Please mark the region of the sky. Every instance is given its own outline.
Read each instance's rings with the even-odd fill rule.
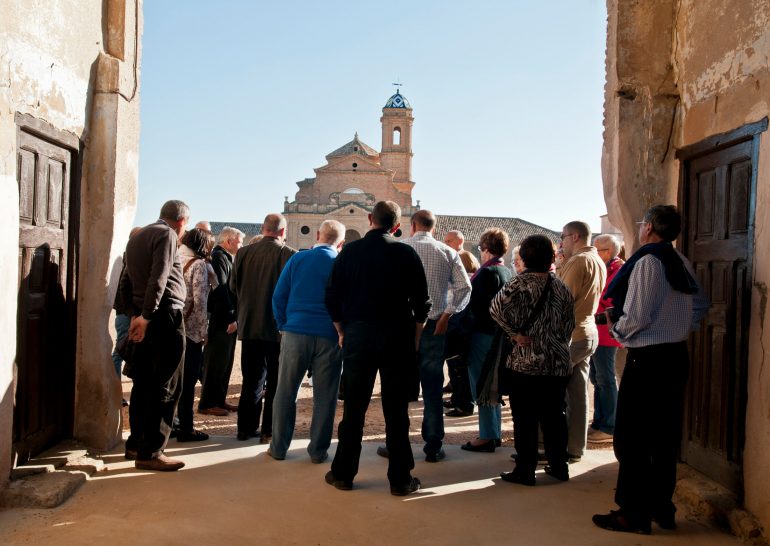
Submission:
[[[353,139],[354,133],[374,149],[381,149],[380,111],[398,83],[413,109],[413,199],[437,214],[516,217],[557,231],[568,221],[581,219],[597,230],[605,210],[600,165],[601,161],[606,13],[605,0],[414,1],[366,2],[155,0],[144,3],[143,53],[141,71],[141,129],[137,226],[155,221],[163,201],[182,198],[191,208],[191,221],[260,222],[268,212],[283,211],[284,196],[294,199],[297,181],[314,176],[313,169],[325,165],[325,155]]]

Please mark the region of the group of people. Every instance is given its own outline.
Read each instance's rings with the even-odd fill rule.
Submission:
[[[395,202],[378,201],[369,215],[370,231],[360,240],[344,244],[345,226],[333,219],[321,223],[314,248],[299,253],[285,244],[286,219],[278,213],[266,216],[259,241],[243,247],[243,233],[225,227],[215,248],[211,230],[202,225],[185,232],[189,211],[184,202],[170,201],[162,207],[159,221],[132,234],[125,253],[119,293],[122,330],[128,326],[125,373],[133,379],[126,457],[145,470],[176,470],[185,465],[162,454],[177,413],[179,441],[205,440],[209,436],[193,427],[193,392],[202,372],[201,414],[224,415],[236,408],[225,402],[236,338],[241,341],[243,382],[238,408],[238,440],[259,437],[274,460],[286,458],[294,432],[297,396],[304,374],[313,370],[313,412],[308,453],[313,464],[327,461],[339,391],[346,393],[336,452],[325,481],[338,489],[351,490],[358,468],[366,412],[379,373],[387,440],[376,452],[387,459],[391,494],[407,496],[420,488],[409,438],[408,404],[422,391],[425,462],[443,461],[444,417],[470,416],[478,408],[479,436],[461,447],[468,452],[492,452],[501,444],[502,396],[508,394],[514,423],[515,468],[500,475],[504,481],[535,486],[538,461],[546,461],[545,473],[561,481],[569,480],[569,466],[583,457],[587,442],[613,442],[620,465],[616,501],[621,509],[593,517],[594,524],[610,530],[649,533],[652,519],[668,529],[674,525],[673,495],[682,400],[688,367],[685,339],[709,307],[687,261],[672,245],[682,226],[675,206],[653,206],[639,225],[640,249],[624,264],[618,239],[603,234],[592,241],[589,225],[576,221],[563,226],[559,248],[543,234],[526,237],[514,251],[513,270],[503,262],[511,244],[507,233],[495,227],[484,232],[479,241],[480,262],[464,248],[463,234],[451,230],[442,242],[434,238],[436,216],[424,209],[411,216],[409,238],[395,239],[402,212]],[[615,353],[621,345],[629,350],[619,393],[615,375]],[[449,366],[452,400],[443,401],[444,363]],[[594,383],[594,415],[589,425],[588,382]]]

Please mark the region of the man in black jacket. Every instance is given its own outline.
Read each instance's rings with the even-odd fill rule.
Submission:
[[[131,435],[126,444],[126,458],[136,460],[136,467],[143,470],[174,471],[184,467],[184,462],[168,458],[162,453],[168,440],[182,385],[180,380],[184,361],[185,345],[185,332],[182,312],[186,296],[186,287],[181,264],[178,257],[178,239],[184,232],[189,216],[188,206],[181,201],[168,201],[162,206],[159,221],[142,228],[128,243],[125,255],[126,269],[119,286],[127,314],[132,317],[128,335],[129,340],[137,344],[137,350],[128,373],[133,381],[130,409]]]
[[[233,265],[234,256],[243,245],[244,233],[233,227],[225,226],[219,234],[219,243],[212,251],[211,264],[217,279],[217,286],[210,295],[208,301],[208,310],[210,314],[208,329],[208,339],[204,352],[203,388],[198,408],[199,413],[208,415],[225,416],[231,411],[237,411],[237,406],[226,403],[226,398],[233,364],[237,335],[237,316],[236,299],[228,284]]]
[[[389,452],[388,477],[392,494],[400,496],[407,495],[419,489],[420,481],[409,473],[415,466],[409,439],[409,381],[416,363],[416,349],[431,306],[424,269],[419,256],[411,247],[397,241],[392,235],[399,227],[400,207],[392,201],[381,201],[375,205],[369,219],[372,229],[361,239],[346,245],[336,260],[328,283],[325,302],[338,334],[343,353],[344,368],[343,379],[345,396],[343,417],[338,430],[338,447],[326,481],[338,489],[349,490],[358,469],[365,416],[372,394],[376,375],[379,370],[383,412],[386,424],[386,445]]]

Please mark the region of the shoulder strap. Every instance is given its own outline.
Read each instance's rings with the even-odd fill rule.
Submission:
[[[521,332],[525,334],[534,322],[537,317],[541,312],[549,293],[553,278],[554,277],[549,273],[544,287],[534,308],[521,328]]]
[[[197,259],[192,259],[188,261],[185,265],[183,269],[183,273],[186,273],[191,266],[195,263],[203,260],[200,258],[195,258]]]

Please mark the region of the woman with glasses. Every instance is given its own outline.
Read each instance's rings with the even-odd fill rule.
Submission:
[[[471,333],[468,360],[468,368],[471,391],[475,402],[477,395],[477,386],[487,354],[490,350],[497,327],[489,312],[491,301],[502,287],[512,276],[512,270],[505,266],[503,258],[509,247],[509,235],[500,228],[490,228],[482,234],[479,245],[482,266],[471,277],[472,290],[468,313]],[[491,404],[479,405],[479,437],[461,446],[463,450],[477,452],[494,452],[501,440],[501,404],[496,400]]]

